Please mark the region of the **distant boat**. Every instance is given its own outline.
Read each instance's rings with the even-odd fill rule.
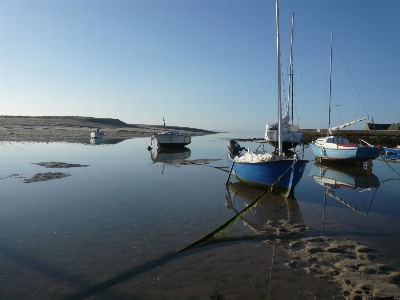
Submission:
[[[301,178],[303,174],[306,165],[308,161],[300,159],[295,153],[293,156],[284,156],[282,144],[282,128],[281,88],[281,82],[280,77],[281,73],[280,54],[279,29],[279,13],[278,0],[276,0],[276,16],[278,67],[278,151],[271,153],[264,152],[260,153],[253,152],[247,149],[245,154],[241,155],[243,149],[235,140],[231,140],[228,144],[229,151],[227,157],[230,170],[228,181],[232,173],[238,180],[254,186],[271,186],[284,195],[289,195]]]
[[[98,127],[95,131],[92,131],[90,135],[91,139],[97,139],[102,138],[100,139],[104,138],[105,135],[103,131],[102,133]]]
[[[330,128],[331,97],[332,73],[332,46],[333,32],[331,35],[330,68],[330,78],[329,101],[329,117],[328,128],[329,136],[319,138],[316,140],[311,142],[310,146],[314,155],[320,160],[324,160],[340,162],[362,162],[371,159],[375,159],[380,156],[382,150],[380,147],[374,146],[360,139],[360,144],[350,143],[349,140],[342,136],[334,135],[334,131],[351,125],[364,120],[373,118],[370,116],[335,127]]]
[[[293,125],[293,115],[294,83],[293,52],[293,48],[294,26],[294,12],[292,15],[292,29],[291,40],[290,63],[289,86],[289,103],[287,107],[287,111],[285,117],[281,120],[282,134],[282,146],[284,150],[289,149],[294,147],[298,145],[303,139],[303,135],[300,129],[299,125]],[[267,124],[265,134],[265,140],[276,147],[278,146],[279,139],[278,128],[278,123],[276,123],[271,125]],[[289,108],[291,102],[291,119],[289,113]]]
[[[165,120],[163,118],[164,124],[164,131],[155,134],[151,137],[151,141],[155,141],[159,147],[168,148],[181,148],[191,143],[191,137],[188,135],[183,134],[178,130],[173,129],[169,130],[166,130],[165,124]]]
[[[400,146],[398,146],[391,148],[387,147],[383,147],[385,155],[395,155],[400,156]]]

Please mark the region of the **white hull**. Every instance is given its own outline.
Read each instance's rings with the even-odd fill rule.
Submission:
[[[188,135],[181,134],[178,130],[168,130],[170,131],[161,132],[153,135],[151,139],[156,142],[159,147],[170,148],[178,148],[183,147],[191,143],[191,137]]]
[[[90,135],[91,139],[103,139],[104,137],[104,133],[102,132],[98,132],[92,131]]]
[[[294,130],[290,130],[290,129],[284,127],[282,131],[282,143],[284,144],[284,148],[292,147],[296,146],[303,140],[303,136],[302,132]],[[273,143],[277,145],[279,138],[279,134],[277,129],[272,129],[267,125],[266,131],[265,134],[265,140],[270,143]]]

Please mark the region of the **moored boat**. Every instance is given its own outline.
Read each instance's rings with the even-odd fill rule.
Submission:
[[[279,30],[279,11],[278,0],[276,0],[276,16],[278,72],[278,150],[271,153],[264,152],[260,153],[253,152],[247,149],[245,154],[240,154],[244,150],[235,140],[231,140],[228,144],[229,151],[227,157],[228,163],[230,170],[228,181],[231,174],[235,176],[238,180],[254,186],[273,187],[279,193],[285,195],[289,195],[300,180],[303,174],[307,161],[301,159],[295,154],[291,156],[287,156],[283,153],[282,138],[282,118],[281,95],[281,68],[280,53]]]
[[[98,128],[94,131],[92,131],[90,135],[91,139],[100,139],[104,138],[105,134],[104,132],[100,131],[100,129]]]
[[[179,130],[174,129],[166,130],[165,124],[165,120],[163,118],[164,124],[164,131],[157,133],[153,134],[153,135],[150,140],[156,142],[159,147],[168,148],[181,148],[186,146],[191,143],[191,138],[190,136],[186,134],[182,134]]]
[[[295,125],[293,122],[293,117],[294,85],[294,78],[293,55],[293,50],[294,28],[294,12],[292,15],[292,27],[291,42],[290,61],[289,84],[289,102],[287,106],[287,111],[285,115],[281,121],[281,132],[282,146],[284,150],[286,150],[297,146],[303,139],[303,135],[300,129],[299,125]],[[277,147],[279,142],[278,123],[276,123],[271,125],[269,124],[266,125],[265,140],[272,145]],[[291,116],[290,118],[289,111],[289,107],[291,107]]]
[[[383,148],[385,155],[398,155],[399,157],[400,153],[400,147],[399,145],[396,147],[391,147],[393,148],[387,147],[383,147]]]
[[[331,33],[330,65],[330,72],[329,103],[328,136],[319,138],[309,144],[313,153],[317,159],[322,160],[341,162],[362,162],[371,159],[375,159],[380,156],[382,149],[378,147],[361,140],[359,144],[352,143],[346,138],[335,134],[335,131],[365,120],[373,118],[369,116],[335,127],[330,127],[331,100],[332,82],[332,47],[333,33]]]

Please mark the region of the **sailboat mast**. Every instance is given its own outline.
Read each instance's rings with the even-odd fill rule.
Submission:
[[[280,157],[282,154],[282,141],[281,128],[282,124],[281,107],[281,78],[280,80],[281,72],[280,53],[280,49],[279,28],[279,13],[278,0],[276,0],[276,19],[277,39],[277,52],[278,72],[278,153]]]
[[[292,27],[291,38],[290,57],[290,76],[289,78],[290,82],[289,87],[290,91],[291,107],[291,122],[293,126],[293,119],[294,121],[293,112],[293,106],[294,90],[294,86],[293,88],[294,83],[293,76],[294,76],[293,59],[293,48],[294,28],[294,13],[292,13]]]
[[[330,78],[329,93],[328,110],[329,108],[328,126],[328,131],[330,134],[330,127],[331,105],[331,99],[332,81],[332,58],[333,54],[332,51],[332,47],[333,33],[331,33],[330,51]]]

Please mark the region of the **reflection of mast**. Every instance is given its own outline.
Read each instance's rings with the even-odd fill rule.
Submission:
[[[359,210],[348,203],[340,197],[335,194],[331,187],[327,186],[325,186],[324,197],[324,202],[323,217],[322,232],[324,235],[325,212],[326,214],[326,195],[330,196],[344,205],[350,208],[356,212],[366,217],[368,214],[372,205],[372,203],[376,194],[378,188],[375,189],[373,196],[370,202],[367,210],[365,214]],[[358,194],[367,190],[360,190],[362,191],[357,191]]]

